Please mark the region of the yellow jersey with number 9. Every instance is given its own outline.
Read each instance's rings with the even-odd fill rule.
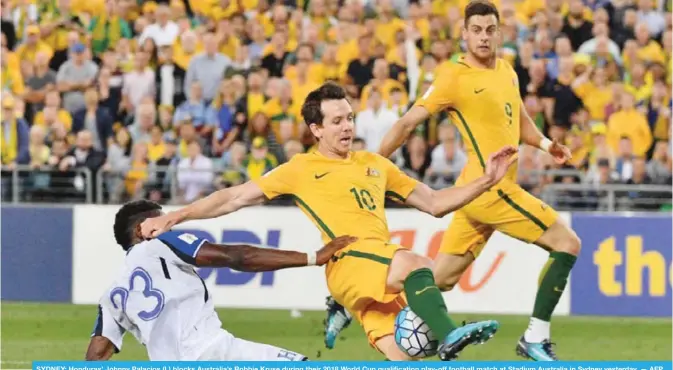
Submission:
[[[347,159],[336,159],[328,158],[316,151],[311,153],[296,155],[288,162],[278,167],[260,178],[253,180],[260,188],[269,200],[285,194],[293,196],[297,204],[319,229],[325,242],[342,235],[356,236],[360,239],[379,240],[386,244],[390,238],[384,207],[385,197],[403,202],[419,183],[405,174],[389,160],[377,154],[363,151],[351,152]]]
[[[454,62],[448,65],[441,71],[429,89],[415,104],[424,107],[433,115],[443,109],[448,111],[452,122],[458,127],[468,155],[468,162],[456,184],[466,183],[482,175],[488,156],[507,145],[518,146],[520,138],[520,115],[521,101],[517,76],[510,64],[503,59],[498,58],[494,69],[478,68],[467,64],[462,56]],[[517,170],[514,164],[505,177],[515,182]]]

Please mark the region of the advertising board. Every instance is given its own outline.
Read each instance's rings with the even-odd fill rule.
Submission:
[[[571,310],[572,314],[590,315],[671,317],[671,287],[673,283],[671,224],[671,215],[638,216],[626,217],[603,215],[577,214],[572,217],[572,225],[583,243],[582,251],[573,271]]]

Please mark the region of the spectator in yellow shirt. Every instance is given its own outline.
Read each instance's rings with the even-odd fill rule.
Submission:
[[[69,112],[61,107],[61,100],[59,92],[57,90],[53,90],[46,93],[45,98],[45,106],[44,110],[37,113],[32,124],[44,126],[48,128],[55,122],[60,122],[69,133],[72,127],[72,117]]]
[[[569,163],[573,166],[578,169],[586,169],[588,164],[590,148],[585,145],[584,139],[581,130],[576,127],[574,127],[569,131],[568,136],[566,141],[568,146],[571,151],[572,157]]]
[[[343,80],[344,76],[342,73],[342,69],[337,59],[337,52],[338,48],[336,44],[330,42],[325,48],[322,57],[321,69],[322,75],[322,81],[328,81],[339,82]]]
[[[30,129],[29,138],[29,142],[30,164],[31,168],[37,169],[47,164],[47,162],[51,154],[49,147],[45,144],[46,132],[44,128],[40,126],[32,126]]]
[[[178,37],[176,41],[173,45],[173,62],[181,68],[186,71],[193,56],[194,56],[203,51],[203,46],[201,42],[199,42],[198,37],[194,31],[188,30]]]
[[[394,40],[394,44],[390,47],[386,53],[385,58],[390,64],[396,67],[399,71],[397,80],[403,83],[406,82],[406,77],[400,78],[401,76],[406,74],[407,62],[406,47],[405,43],[407,39],[407,35],[404,30],[397,30]],[[414,47],[414,53],[413,57],[419,60],[422,56],[421,51]],[[420,38],[420,34],[414,35]]]
[[[83,21],[80,17],[70,0],[55,0],[56,5],[47,13],[41,15],[41,33],[45,41],[53,50],[55,54],[51,62],[52,69],[57,70],[68,58],[68,51],[69,47],[68,38],[68,34],[73,31],[83,35],[86,31],[83,25]]]
[[[293,79],[286,77],[290,82],[292,90],[292,99],[300,104],[303,102],[310,92],[320,87],[323,82],[319,80],[322,76],[320,69],[312,60],[313,53],[309,45],[304,45],[298,53],[298,58],[294,71],[296,72]],[[314,75],[310,75],[312,71]]]
[[[39,27],[33,25],[26,28],[26,41],[17,48],[16,53],[18,57],[21,61],[28,61],[34,64],[36,54],[39,52],[44,52],[51,58],[53,55],[53,49],[46,43],[40,39],[40,32]]]
[[[300,127],[306,127],[298,124],[301,114],[301,102],[296,101],[293,97],[292,87],[287,80],[277,80],[277,84],[279,91],[277,96],[267,101],[263,108],[263,112],[270,120],[271,128],[277,141],[282,144],[284,137],[281,127],[290,125],[292,127],[291,131],[290,138],[297,138],[301,135]]]
[[[591,120],[604,121],[606,108],[613,99],[612,87],[609,85],[605,68],[595,68],[590,67],[572,83],[572,88],[575,93],[581,100],[589,112]]]
[[[395,42],[395,35],[398,30],[404,30],[405,25],[401,18],[396,16],[394,7],[391,0],[380,0],[377,2],[378,8],[377,6],[378,16],[375,31],[375,38],[381,42],[382,42],[386,49],[393,46]]]
[[[9,64],[8,56],[6,55],[4,49],[0,58],[1,70],[0,83],[2,83],[2,91],[10,91],[13,95],[18,96],[22,96],[25,90],[25,87],[22,75],[18,68],[12,68]]]
[[[218,41],[219,48],[219,52],[223,54],[229,58],[233,60],[236,56],[237,50],[241,45],[241,40],[234,36],[232,25],[229,19],[219,19],[217,23],[216,34]]]
[[[323,41],[328,39],[328,33],[331,27],[334,25],[335,21],[329,14],[324,0],[311,0],[308,5],[308,15],[303,22],[310,21],[310,24],[316,26],[317,36],[318,39]]]
[[[258,179],[278,165],[278,161],[274,155],[269,153],[269,150],[265,138],[257,136],[253,139],[251,151],[243,162],[243,166],[246,170],[247,176],[250,180]]]
[[[637,55],[639,59],[646,62],[651,61],[665,62],[665,54],[659,43],[651,39],[647,24],[640,22],[635,27],[635,34],[638,47]]]
[[[400,100],[400,105],[405,106],[408,104],[408,96],[405,87],[400,82],[390,78],[389,63],[384,59],[377,59],[374,64],[373,73],[373,78],[363,89],[361,96],[361,106],[360,110],[366,109],[368,100],[372,89],[376,88],[381,92],[383,100],[388,108],[391,108],[392,104],[390,99],[392,90],[395,89],[403,92],[402,97]]]
[[[247,119],[251,119],[255,114],[264,110],[264,106],[267,100],[267,96],[264,93],[263,89],[265,81],[263,73],[259,71],[252,71],[248,76],[247,93],[240,98],[236,105],[241,108],[237,108],[237,111],[245,115],[245,119],[241,120],[243,123]],[[236,120],[239,121],[238,117]]]
[[[592,139],[592,148],[589,157],[589,164],[590,168],[596,167],[598,159],[608,159],[612,168],[615,162],[615,157],[613,149],[610,146],[607,141],[607,126],[603,123],[598,123],[593,125],[591,129]]]
[[[311,45],[303,43],[298,46],[296,53],[296,64],[291,66],[287,67],[284,73],[284,77],[297,86],[298,73],[303,73],[311,84],[321,84],[324,82],[323,69],[323,64],[314,61],[315,51]],[[312,89],[304,94],[301,100],[307,96]]]
[[[619,142],[624,136],[631,140],[633,148],[633,152],[635,156],[645,156],[652,144],[653,139],[651,130],[648,124],[646,117],[640,111],[636,110],[634,92],[627,87],[621,97],[621,110],[611,115],[608,124],[608,142],[613,151],[617,152],[619,148]]]
[[[147,144],[147,157],[150,162],[155,162],[164,156],[166,149],[166,144],[164,140],[164,136],[163,131],[160,126],[153,126],[150,132],[150,140]]]
[[[148,177],[148,159],[147,155],[148,153],[147,144],[143,143],[138,143],[133,146],[130,167],[125,178],[125,187],[127,195],[133,199],[139,198],[143,196],[143,187]]]
[[[641,61],[635,61],[631,66],[628,76],[626,78],[626,87],[634,93],[637,104],[647,101],[650,97],[652,93],[652,85],[651,76],[646,76],[646,67]]]

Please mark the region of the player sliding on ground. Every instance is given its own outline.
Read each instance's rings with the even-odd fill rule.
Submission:
[[[476,0],[466,7],[462,36],[467,45],[467,53],[439,74],[435,82],[416,103],[395,125],[383,140],[379,153],[386,158],[400,147],[417,126],[441,110],[447,110],[465,142],[469,161],[455,184],[461,186],[483,177],[488,168],[486,159],[505,145],[517,146],[520,142],[537,147],[551,154],[557,163],[565,163],[570,157],[570,151],[564,146],[543,136],[525,111],[519,92],[517,76],[507,61],[495,57],[497,44],[500,37],[498,12],[492,3]],[[557,360],[550,342],[550,319],[566,285],[568,276],[580,251],[580,240],[554,210],[521,188],[516,182],[517,166],[512,166],[503,181],[456,212],[443,238],[439,253],[434,264],[434,275],[438,285],[444,291],[452,290],[463,273],[479,254],[495,230],[524,241],[535,244],[550,252],[549,260],[542,271],[530,325],[518,343],[516,351],[522,356],[541,361]],[[326,332],[326,345],[331,348],[339,332],[348,324],[350,317],[346,311],[333,301],[328,301],[328,313]]]
[[[495,152],[484,162],[485,170],[480,176],[462,186],[436,191],[404,174],[390,161],[374,153],[351,151],[354,134],[354,113],[343,89],[329,82],[309,94],[302,108],[302,115],[319,144],[315,153],[301,154],[262,177],[242,185],[218,191],[182,209],[157,218],[146,220],[141,226],[144,237],[157,236],[183,221],[218,217],[248,206],[257,205],[284,194],[292,195],[299,206],[320,230],[323,240],[328,241],[340,235],[354,235],[359,240],[336,254],[326,266],[327,285],[331,294],[361,321],[370,342],[390,360],[405,360],[409,358],[396,346],[393,336],[395,316],[406,305],[402,293],[406,294],[408,304],[429,326],[441,343],[438,353],[442,360],[452,359],[468,344],[483,342],[491,337],[498,328],[498,323],[492,320],[458,326],[449,317],[443,298],[434,281],[430,260],[389,242],[390,237],[384,210],[385,197],[390,196],[429,214],[441,216],[460,208],[499,182],[511,165],[516,149],[509,145]]]
[[[113,285],[100,300],[97,320],[86,355],[86,360],[107,360],[121,349],[123,335],[129,330],[146,348],[150,360],[166,361],[187,360],[222,361],[252,360],[281,361],[298,361],[307,360],[305,356],[273,346],[246,341],[235,337],[222,328],[211,297],[204,282],[194,270],[194,266],[215,267],[227,267],[241,271],[267,271],[311,265],[323,265],[339,250],[357,239],[350,237],[335,238],[316,253],[310,254],[240,245],[216,245],[185,232],[171,231],[164,233],[156,239],[145,241],[140,232],[140,223],[148,218],[162,215],[161,206],[151,201],[139,201],[126,204],[116,214],[114,233],[116,241],[126,252],[125,262]]]

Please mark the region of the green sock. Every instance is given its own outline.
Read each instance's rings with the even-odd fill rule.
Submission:
[[[532,317],[549,322],[552,314],[561,296],[566,285],[570,272],[574,265],[577,258],[578,257],[564,252],[551,252],[548,260],[540,275],[538,292],[537,293]]]
[[[404,282],[404,289],[410,309],[424,320],[433,332],[438,340],[442,340],[453,330],[458,327],[449,316],[441,293],[435,282],[433,274],[431,270],[427,268],[423,268],[411,272]]]

